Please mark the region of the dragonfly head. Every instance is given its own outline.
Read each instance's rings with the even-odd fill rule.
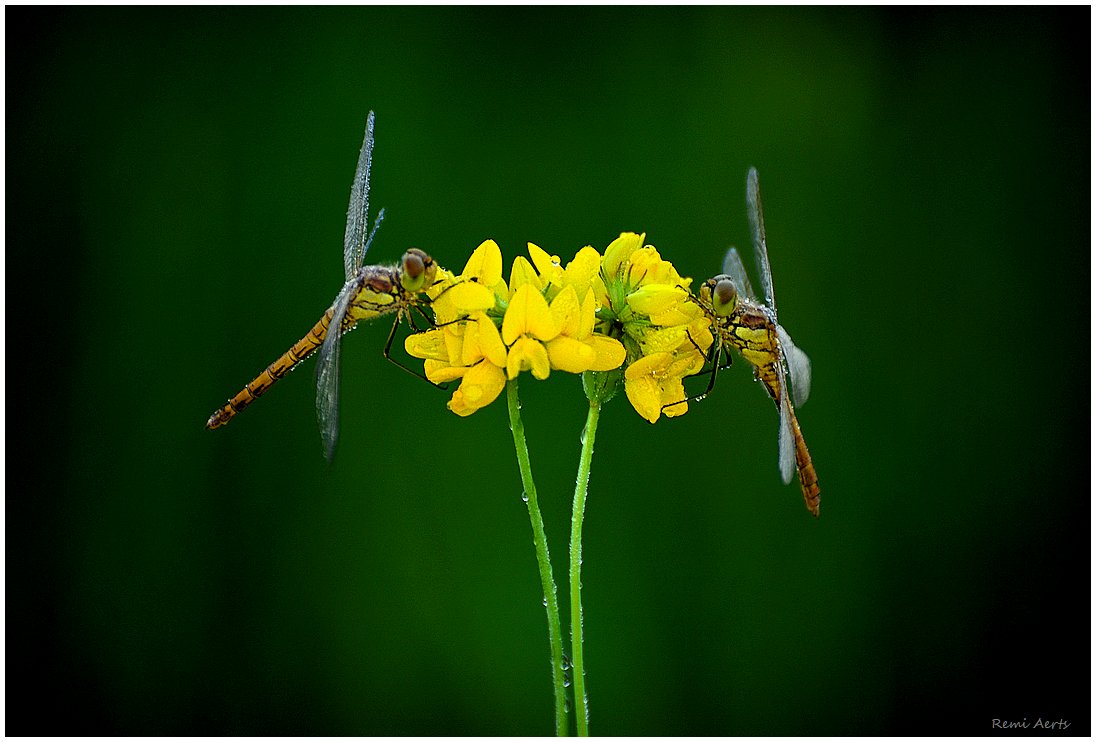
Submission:
[[[734,310],[738,300],[738,291],[733,281],[728,276],[718,276],[705,281],[700,290],[700,299],[711,307],[715,314],[719,316],[729,316]]]
[[[405,252],[402,258],[400,268],[400,283],[406,291],[414,293],[420,292],[434,283],[437,267],[433,259],[423,251],[416,248],[411,248]]]

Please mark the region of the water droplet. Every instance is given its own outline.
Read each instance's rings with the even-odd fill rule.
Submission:
[[[562,654],[561,659],[560,666],[562,670],[566,672],[572,668],[572,664],[570,658],[566,654]]]
[[[569,675],[564,677],[563,684],[564,687],[571,687],[572,683],[572,679]]]
[[[523,491],[521,494],[521,498],[526,504],[529,500],[529,496],[527,492]]]
[[[571,711],[571,703],[570,698],[565,698],[564,707],[564,713],[568,715]]]
[[[545,596],[542,601],[543,606],[546,607],[548,606],[548,600],[547,596]]]

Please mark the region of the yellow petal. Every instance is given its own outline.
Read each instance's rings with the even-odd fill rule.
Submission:
[[[660,386],[662,413],[669,417],[675,417],[684,414],[688,411],[688,403],[681,377],[673,376],[663,380]]]
[[[662,327],[648,327],[640,339],[644,354],[665,353],[671,353],[688,342],[687,327],[683,326]]]
[[[579,326],[574,337],[581,340],[587,339],[593,332],[596,320],[596,300],[593,291],[588,291],[583,298],[580,313],[580,317]]]
[[[574,259],[565,268],[562,284],[574,287],[579,297],[583,297],[592,284],[594,278],[600,270],[602,261],[601,256],[596,249],[587,246],[579,250]]]
[[[601,273],[610,279],[617,276],[623,262],[629,259],[633,252],[641,248],[646,234],[640,234],[624,232],[606,248],[601,264]]]
[[[650,322],[655,325],[663,326],[667,326],[687,324],[694,319],[693,308],[699,311],[699,307],[687,301],[673,305],[666,310],[661,312],[652,312],[649,316]]]
[[[454,286],[439,298],[438,302],[447,301],[459,312],[467,314],[477,311],[482,311],[495,307],[495,295],[488,287],[478,282],[465,281]]]
[[[593,334],[582,341],[593,349],[595,358],[587,370],[598,371],[608,371],[618,368],[624,363],[626,356],[626,349],[618,340],[598,334]]]
[[[592,364],[597,360],[597,355],[592,346],[572,338],[561,335],[546,344],[549,359],[552,368],[571,373],[580,373],[590,369]]]
[[[468,369],[460,386],[454,393],[448,405],[449,409],[460,416],[467,416],[494,401],[498,396],[505,384],[505,375],[500,367],[485,361]]]
[[[485,314],[480,314],[478,321],[478,340],[482,355],[495,365],[501,367],[506,365],[507,350],[493,321]]]
[[[486,240],[472,253],[462,273],[463,278],[476,278],[478,282],[489,288],[492,287],[502,279],[502,257],[500,248],[494,240]]]
[[[528,242],[528,250],[533,263],[546,286],[549,282],[558,283],[562,280],[563,272],[558,256],[552,256],[534,243]]]
[[[514,261],[511,272],[509,287],[509,293],[512,295],[521,287],[528,284],[534,286],[538,292],[544,289],[544,282],[541,280],[533,266],[523,256],[518,256]]]
[[[480,361],[484,356],[480,348],[479,337],[479,324],[477,320],[476,322],[466,322],[463,335],[463,339],[459,361],[461,365],[470,367]]]
[[[464,337],[468,321],[459,321],[447,326],[443,329],[444,333],[444,338],[449,362],[453,365],[463,365],[462,358],[463,352]]]
[[[706,355],[702,354],[691,342],[686,341],[674,354],[674,360],[667,371],[667,376],[685,377],[698,373],[703,367],[707,359]]]
[[[449,357],[445,344],[444,334],[443,330],[432,330],[410,335],[404,340],[405,352],[413,357],[423,359],[431,359],[448,362]]]
[[[657,251],[653,246],[645,246],[631,256],[628,277],[628,281],[635,285],[652,283],[687,287],[690,281],[680,277],[672,263],[663,260]]]
[[[539,340],[547,341],[559,334],[559,326],[552,314],[545,299],[533,285],[527,283],[518,288],[511,300],[504,317],[501,336],[505,344],[510,345],[520,336],[528,334]]]
[[[647,377],[654,378],[659,378],[666,373],[673,359],[671,354],[666,352],[657,352],[643,356],[630,364],[625,371],[625,380],[634,380]]]
[[[424,369],[426,377],[432,382],[436,384],[442,384],[463,377],[468,369],[462,366],[453,366],[443,361],[427,359],[424,364]]]
[[[661,395],[657,381],[651,377],[646,376],[630,379],[626,375],[625,386],[626,395],[636,411],[645,419],[652,423],[656,423],[661,413]]]
[[[667,311],[686,300],[686,292],[675,286],[660,284],[645,284],[627,296],[626,301],[633,311],[650,316]]]
[[[567,286],[552,300],[550,310],[562,334],[577,338],[580,328],[580,315],[581,307],[573,287]]]
[[[521,337],[511,347],[508,354],[506,368],[508,377],[514,380],[522,370],[531,370],[535,379],[544,380],[550,375],[550,363],[546,349],[541,343],[528,337]]]
[[[711,329],[710,322],[705,316],[691,322],[688,326],[688,332],[693,341],[700,346],[701,350],[707,354],[714,339]]]

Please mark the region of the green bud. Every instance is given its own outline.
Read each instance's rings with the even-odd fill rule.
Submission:
[[[587,371],[582,373],[583,388],[588,399],[595,402],[605,403],[614,397],[624,376],[623,367],[609,371]]]

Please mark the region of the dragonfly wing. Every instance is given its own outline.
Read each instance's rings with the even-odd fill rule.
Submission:
[[[355,275],[363,264],[366,246],[366,237],[368,225],[368,206],[371,162],[374,143],[374,127],[375,115],[371,110],[368,115],[364,140],[352,185],[347,215],[347,221],[344,239],[344,265],[346,281]]]
[[[338,434],[339,380],[341,342],[341,326],[351,301],[354,296],[355,282],[348,281],[338,295],[332,307],[333,312],[324,342],[319,351],[316,372],[317,393],[316,402],[318,419],[325,456],[328,462],[332,461]]]
[[[811,383],[811,364],[808,355],[796,346],[783,326],[777,324],[777,333],[781,348],[788,367],[788,374],[791,380],[793,395],[796,406],[801,406],[806,402],[809,396]]]
[[[780,398],[778,402],[780,419],[778,439],[779,455],[778,463],[781,475],[785,485],[791,482],[795,469],[795,459],[792,428],[792,413],[788,396],[788,388],[782,364],[777,363],[777,373],[780,385]]]
[[[731,247],[728,251],[723,262],[722,272],[731,278],[739,295],[751,300],[755,300],[756,296],[753,291],[752,286],[741,259],[735,247]]]
[[[776,309],[771,272],[767,251],[765,231],[757,169],[751,167],[748,173],[747,182],[747,213],[750,225],[756,260],[761,279],[761,285],[766,303],[775,313]]]

